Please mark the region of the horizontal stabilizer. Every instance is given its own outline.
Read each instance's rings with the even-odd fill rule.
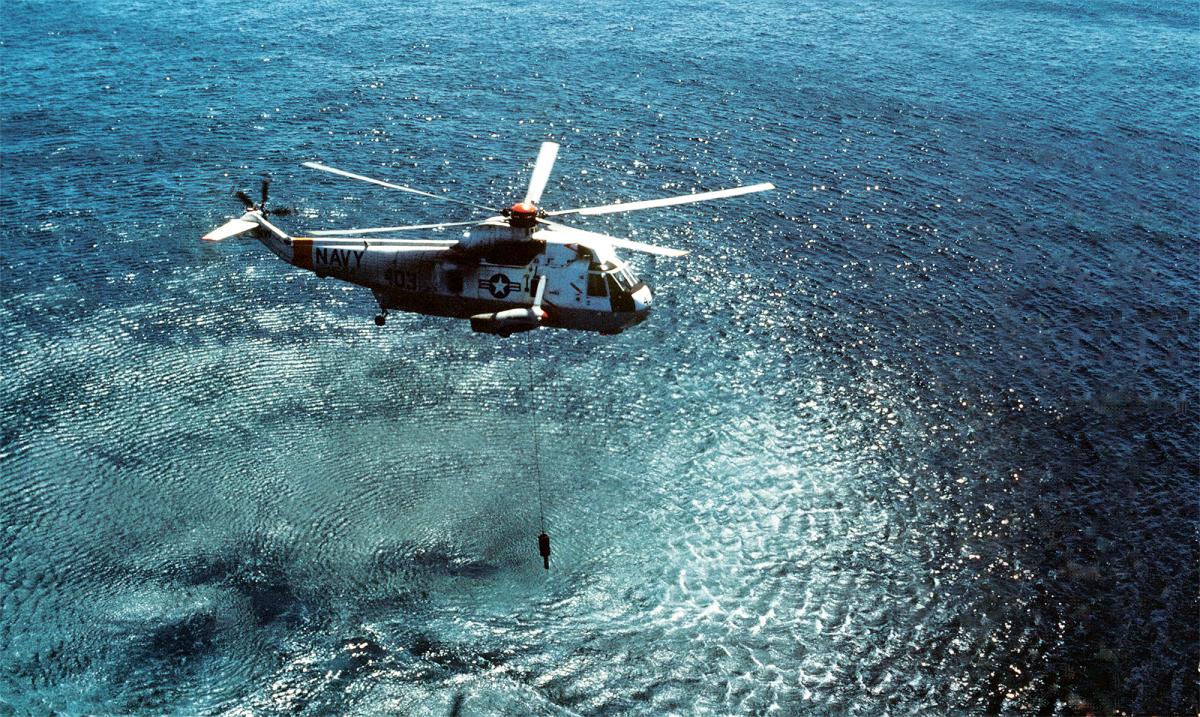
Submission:
[[[246,214],[241,218],[233,219],[221,226],[215,229],[202,237],[203,241],[217,242],[245,232],[255,228],[260,225],[257,221],[247,220],[246,217],[254,215]]]

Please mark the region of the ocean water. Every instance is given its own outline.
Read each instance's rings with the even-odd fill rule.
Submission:
[[[1200,707],[1197,298],[1200,141],[1200,10],[1195,3],[1124,1],[637,3],[171,3],[4,1],[0,14],[0,714],[813,715],[1195,713]],[[563,145],[543,203],[552,209],[774,181],[778,190],[716,203],[581,220],[575,225],[692,251],[684,260],[630,257],[657,293],[652,319],[616,337],[546,330],[507,339],[471,334],[465,322],[403,314],[377,329],[370,293],[285,266],[253,241],[202,245],[197,238],[239,210],[230,194],[272,174],[274,202],[298,208],[285,229],[471,219],[462,209],[310,172],[298,164],[311,159],[431,190],[498,204],[519,199],[540,141]],[[539,472],[554,561],[547,573],[536,555]]]

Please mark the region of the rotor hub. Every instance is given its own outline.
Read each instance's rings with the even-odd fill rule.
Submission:
[[[519,228],[528,228],[536,226],[539,214],[539,209],[531,202],[522,201],[513,205],[509,211],[509,222],[511,226]]]

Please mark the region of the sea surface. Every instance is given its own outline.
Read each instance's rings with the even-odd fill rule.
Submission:
[[[1197,306],[1200,298],[1200,4],[1141,0],[762,2],[164,2],[3,0],[0,28],[0,714],[912,715],[1194,713],[1200,708],[1200,428]],[[299,211],[279,222],[287,230],[473,219],[468,209],[305,170],[307,159],[461,198],[501,205],[520,199],[540,142],[563,145],[542,203],[550,210],[773,181],[777,191],[704,204],[575,220],[577,226],[691,251],[684,260],[629,256],[657,294],[652,318],[615,338],[550,329],[505,339],[471,333],[465,321],[397,314],[380,330],[370,292],[288,267],[252,240],[206,245],[198,237],[240,211],[232,193],[272,175],[272,202]],[[554,552],[549,572],[538,560],[539,487]]]

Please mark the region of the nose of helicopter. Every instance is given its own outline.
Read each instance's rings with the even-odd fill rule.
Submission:
[[[652,301],[652,292],[648,286],[644,285],[632,294],[635,312],[640,318],[644,318],[650,313]]]

